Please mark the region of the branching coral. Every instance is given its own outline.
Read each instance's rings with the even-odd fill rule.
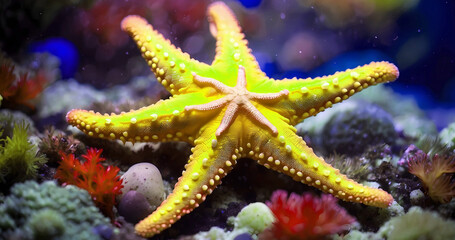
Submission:
[[[350,224],[355,222],[355,218],[351,216],[342,208],[337,205],[337,200],[330,195],[322,195],[321,198],[317,198],[310,194],[303,194],[302,196],[292,193],[288,199],[287,194],[284,190],[279,190],[274,192],[271,198],[271,202],[267,202],[267,204],[274,214],[276,219],[272,227],[263,234],[260,235],[260,239],[278,239],[282,240],[301,239],[320,239],[324,236],[342,231]]]
[[[422,152],[419,152],[408,159],[409,172],[417,176],[423,184],[428,195],[435,201],[443,203],[449,202],[455,195],[455,184],[451,180],[453,173],[455,173],[455,156],[443,156],[436,154],[432,157]]]
[[[57,170],[55,177],[56,178],[65,185],[71,184],[81,188],[87,190],[95,203],[105,215],[113,219],[113,213],[112,209],[115,203],[115,196],[121,193],[122,183],[122,179],[117,175],[120,169],[114,166],[109,166],[106,168],[99,163],[106,159],[101,157],[102,149],[89,148],[86,155],[81,156],[86,160],[82,163],[72,154],[66,154],[62,152],[61,153],[62,160]]]
[[[0,145],[0,184],[11,183],[24,180],[35,177],[39,166],[45,163],[46,159],[44,156],[37,154],[37,147],[29,142],[27,132],[28,126],[23,123],[15,124],[13,131],[13,136],[0,140],[3,144]]]

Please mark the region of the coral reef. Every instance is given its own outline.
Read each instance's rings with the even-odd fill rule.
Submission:
[[[101,157],[102,149],[89,148],[86,154],[81,156],[86,160],[82,163],[72,154],[61,153],[62,160],[55,175],[55,178],[65,185],[74,185],[88,191],[96,205],[104,214],[112,219],[114,218],[113,209],[115,202],[115,197],[121,193],[122,183],[122,179],[118,176],[119,168],[115,166],[108,166],[107,168],[101,165],[101,162],[106,159]]]
[[[366,150],[366,147],[385,143],[391,145],[394,143],[397,136],[392,118],[388,113],[376,105],[372,104],[360,103],[355,108],[341,112],[333,116],[325,125],[322,131],[322,144],[328,152],[335,152],[341,154],[359,154]]]
[[[425,211],[418,207],[413,207],[404,215],[393,218],[381,227],[377,234],[380,237],[392,240],[430,239],[435,240],[455,239],[455,221],[442,219],[438,214],[429,211]]]
[[[286,191],[278,190],[271,196],[271,201],[266,203],[273,213],[276,219],[273,226],[260,235],[260,239],[264,240],[269,239],[320,239],[324,236],[346,230],[349,225],[355,222],[355,218],[349,215],[344,209],[337,205],[336,199],[329,195],[323,195],[319,198],[315,197],[308,193],[301,196],[291,193],[288,199]]]
[[[17,184],[11,188],[11,194],[5,198],[4,203],[0,205],[0,239],[73,239],[77,240],[94,239],[102,239],[97,235],[93,233],[93,227],[100,225],[109,225],[109,220],[103,216],[93,204],[90,195],[85,191],[74,186],[58,187],[54,181],[48,181],[41,184],[31,181]]]
[[[29,142],[27,131],[29,126],[22,122],[14,125],[12,136],[5,139],[0,140],[0,185],[9,185],[16,182],[36,177],[37,171],[38,168],[48,160],[45,157],[37,153],[37,147]]]

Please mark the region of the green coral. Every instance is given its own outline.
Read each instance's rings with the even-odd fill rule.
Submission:
[[[441,131],[439,135],[441,142],[447,145],[447,147],[452,148],[454,148],[455,146],[455,122],[453,123],[452,123]]]
[[[234,224],[234,228],[237,230],[244,229],[251,234],[259,234],[272,224],[275,219],[274,215],[271,211],[265,204],[260,202],[255,202],[257,203],[252,203],[243,208],[235,218],[231,220]]]
[[[51,239],[55,240],[64,239],[73,239],[77,240],[88,239],[102,239],[97,235],[93,233],[93,227],[100,225],[110,225],[109,220],[102,215],[94,205],[89,194],[86,191],[71,185],[62,188],[52,181],[47,181],[40,184],[33,181],[29,181],[14,185],[11,189],[11,194],[4,199],[4,203],[0,207],[0,239]]]
[[[381,240],[385,239],[392,240],[436,240],[455,239],[455,221],[444,219],[435,212],[422,210],[420,207],[413,206],[406,214],[392,218],[381,227],[377,233],[369,232],[352,231],[343,237],[338,236],[334,236],[334,239],[353,240],[364,240],[368,239],[375,240]]]
[[[22,122],[22,123],[14,125],[13,132],[13,136],[0,140],[5,145],[0,145],[0,184],[2,184],[21,181],[35,177],[37,173],[37,169],[46,162],[46,157],[37,154],[37,147],[29,142],[27,132],[29,126]]]
[[[37,212],[32,215],[28,220],[24,228],[31,230],[31,234],[35,240],[40,240],[55,239],[64,235],[66,226],[66,222],[63,216],[58,212],[52,209],[45,209]]]
[[[412,207],[409,212],[402,216],[392,218],[391,220],[382,226],[377,234],[390,240],[406,240],[423,239],[434,240],[455,239],[455,222],[450,220],[446,220],[439,216],[437,213],[429,211],[425,211],[418,207]]]

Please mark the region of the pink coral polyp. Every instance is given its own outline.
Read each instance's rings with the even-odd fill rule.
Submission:
[[[271,202],[266,203],[274,214],[276,219],[270,231],[274,239],[317,239],[323,236],[336,233],[346,229],[348,225],[356,221],[354,217],[350,216],[347,211],[339,206],[336,199],[330,195],[322,195],[320,199],[308,193],[301,196],[293,193],[287,199],[287,191],[279,190],[274,192],[271,198]]]

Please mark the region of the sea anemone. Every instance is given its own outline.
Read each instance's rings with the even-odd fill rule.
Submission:
[[[451,182],[452,173],[455,173],[455,156],[443,156],[436,154],[432,157],[424,153],[420,153],[410,157],[408,161],[409,171],[420,179],[423,184],[427,194],[435,201],[442,203],[448,203],[455,195],[455,184]]]
[[[0,185],[7,185],[29,179],[32,179],[36,177],[38,170],[47,160],[43,155],[37,153],[37,147],[28,141],[28,130],[29,126],[24,122],[14,125],[12,137],[8,137],[0,140]],[[0,137],[2,131],[0,128]]]

